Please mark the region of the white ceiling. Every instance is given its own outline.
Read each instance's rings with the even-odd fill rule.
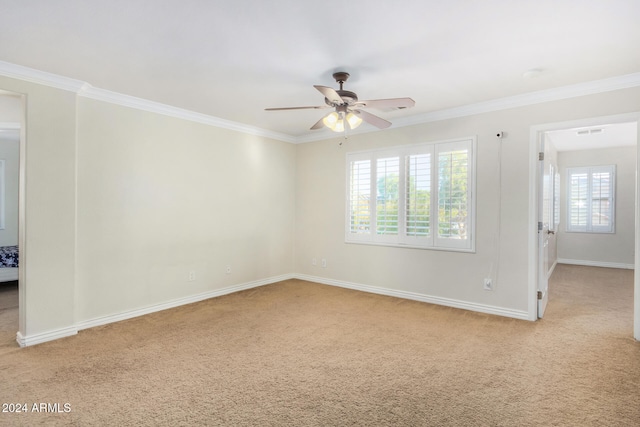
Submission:
[[[397,0],[321,0],[108,0],[0,0],[0,60],[84,81],[97,87],[296,137],[329,130],[308,130],[324,113],[316,110],[265,112],[266,107],[321,105],[324,99],[311,85],[337,86],[330,74],[341,69],[352,74],[344,89],[355,91],[361,99],[411,97],[417,102],[413,109],[390,112],[370,111],[391,121],[521,94],[640,72],[640,0],[548,0],[526,1],[500,0]],[[535,77],[523,77],[532,68],[542,71]]]
[[[558,151],[568,151],[629,146],[633,146],[637,145],[637,133],[638,125],[635,121],[631,123],[621,123],[582,127],[563,130],[551,131],[546,133],[550,140],[554,148]]]

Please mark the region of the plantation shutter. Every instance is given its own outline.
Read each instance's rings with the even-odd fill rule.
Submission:
[[[469,141],[461,141],[452,143],[440,144],[436,147],[437,169],[437,216],[436,241],[439,246],[465,248],[470,246],[470,234],[471,190],[469,186],[471,173],[470,159],[471,155],[471,145]]]
[[[611,187],[612,177],[610,172],[605,170],[593,170],[591,177],[591,221],[592,229],[601,229],[604,231],[609,231],[611,227],[612,221],[611,212],[612,214],[612,189]]]
[[[399,227],[399,194],[400,172],[400,158],[396,156],[387,158],[378,158],[376,162],[376,231],[378,235],[390,235],[397,236]]]
[[[474,251],[472,235],[474,220],[472,193],[475,183],[473,174],[475,138],[460,140],[389,148],[347,154],[347,172],[345,241],[349,243],[363,243],[396,246],[466,251]]]
[[[615,166],[599,166],[592,167],[569,168],[567,172],[568,176],[568,207],[567,232],[595,232],[610,233],[614,232],[615,206],[614,200]]]
[[[432,152],[413,154],[407,155],[405,159],[406,163],[405,186],[406,195],[405,220],[405,236],[407,240],[416,239],[425,240],[431,238],[432,170]]]
[[[371,190],[372,168],[371,159],[366,158],[364,159],[356,159],[349,161],[349,169],[348,200],[348,228],[347,233],[356,236],[366,236],[371,234],[371,227],[372,223],[371,212]]]
[[[588,168],[576,168],[569,170],[568,182],[569,186],[569,194],[568,199],[569,205],[568,231],[587,231],[587,222],[589,207],[588,186]]]

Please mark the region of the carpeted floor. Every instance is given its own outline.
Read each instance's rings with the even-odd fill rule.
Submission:
[[[22,349],[16,346],[17,308],[0,308],[0,402],[27,404],[28,413],[0,413],[0,425],[32,425],[311,426],[634,426],[640,423],[640,343],[632,339],[633,307],[633,271],[558,265],[551,282],[551,297],[546,317],[540,322],[521,321],[299,281],[291,280],[80,332],[77,336]],[[47,403],[58,413],[35,413],[33,404]]]

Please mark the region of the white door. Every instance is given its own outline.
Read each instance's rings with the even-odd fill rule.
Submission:
[[[550,222],[553,221],[551,214],[551,179],[548,144],[545,143],[546,134],[540,134],[539,147],[538,197],[538,287],[537,291],[538,305],[538,318],[542,318],[544,314],[548,300],[549,294],[548,280],[549,262],[549,236],[555,232],[550,230]]]

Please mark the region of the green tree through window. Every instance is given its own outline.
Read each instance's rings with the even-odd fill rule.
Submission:
[[[394,158],[385,158],[377,160],[377,188],[376,211],[376,229],[378,234],[398,235],[399,203],[399,157]]]
[[[406,187],[407,191],[406,200],[406,232],[408,236],[417,237],[424,237],[429,235],[430,231],[431,182],[431,154],[419,154],[407,156],[407,182]]]
[[[468,165],[468,150],[459,150],[457,151],[450,151],[440,152],[438,157],[438,233],[440,237],[457,238],[466,238],[467,209],[468,207],[467,192],[468,179],[467,175]]]

